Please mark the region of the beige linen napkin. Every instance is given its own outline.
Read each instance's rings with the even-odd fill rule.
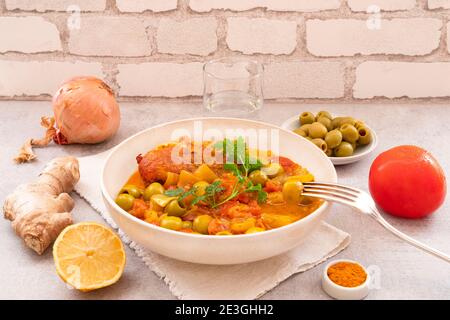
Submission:
[[[266,260],[247,264],[224,266],[201,265],[183,262],[171,259],[143,249],[129,239],[119,229],[118,232],[124,242],[128,244],[143,260],[147,266],[167,283],[172,293],[180,299],[256,299],[292,275],[310,269],[335,255],[348,246],[350,239],[350,235],[326,223],[322,223],[306,242],[286,253]],[[108,151],[96,155],[79,158],[80,164],[81,178],[75,189],[77,193],[89,203],[116,230],[117,226],[111,218],[105,207],[101,196],[100,183],[101,168]]]

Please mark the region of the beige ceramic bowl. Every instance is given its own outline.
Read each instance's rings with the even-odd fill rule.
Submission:
[[[236,129],[244,130],[273,130],[279,134],[279,154],[288,157],[305,167],[314,174],[317,181],[337,182],[337,178],[334,166],[322,151],[305,139],[300,139],[296,134],[269,124],[247,120],[228,118],[201,118],[184,120],[163,124],[140,132],[127,139],[114,148],[106,159],[103,167],[101,185],[102,193],[105,204],[115,222],[127,235],[130,239],[146,249],[171,258],[194,263],[223,265],[245,263],[256,261],[276,256],[293,248],[306,240],[323,219],[329,208],[329,203],[325,202],[321,207],[307,217],[289,225],[276,229],[254,234],[230,236],[214,236],[200,235],[177,232],[152,225],[134,217],[123,210],[114,202],[117,193],[129,177],[136,169],[136,155],[145,153],[149,150],[173,140],[173,134],[176,130],[192,136],[199,130],[201,124],[203,132],[211,128],[219,132],[224,132]]]

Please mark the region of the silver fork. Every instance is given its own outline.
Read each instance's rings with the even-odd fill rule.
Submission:
[[[306,196],[318,198],[347,205],[357,209],[373,218],[385,228],[401,239],[420,249],[441,259],[447,262],[450,262],[450,257],[442,252],[420,242],[408,236],[395,228],[384,219],[379,212],[372,197],[367,193],[361,190],[343,185],[337,184],[314,182],[304,183],[304,189],[302,194]]]

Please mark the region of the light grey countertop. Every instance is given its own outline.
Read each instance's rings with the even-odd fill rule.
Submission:
[[[380,269],[380,288],[371,292],[367,299],[450,299],[450,265],[424,253],[397,239],[369,218],[344,206],[335,205],[327,220],[331,224],[351,234],[352,238],[350,246],[334,258],[352,258],[368,266],[373,265]],[[81,156],[92,154],[108,149],[130,135],[144,129],[167,121],[191,117],[202,116],[200,103],[121,103],[122,123],[118,134],[111,140],[102,144],[90,146],[58,146],[53,144],[44,149],[37,149],[38,160],[30,164],[16,165],[11,160],[22,143],[29,137],[41,137],[43,130],[39,125],[40,115],[51,115],[51,102],[1,101],[0,106],[0,202],[17,185],[33,179],[51,158],[66,154]],[[373,155],[357,163],[337,168],[340,182],[367,190],[367,181],[370,164],[379,152],[400,144],[413,144],[421,146],[433,153],[448,173],[450,164],[450,105],[331,105],[265,104],[260,119],[277,124],[302,111],[309,110],[315,112],[326,108],[333,113],[346,114],[365,120],[378,134],[379,146]],[[83,293],[68,289],[56,274],[50,249],[41,257],[25,247],[14,233],[8,220],[0,220],[0,299],[174,299],[168,288],[154,273],[150,271],[131,249],[127,248],[127,265],[122,279],[111,287],[88,293]],[[393,225],[411,236],[450,254],[450,198],[434,215],[421,220],[405,220],[385,216]],[[262,299],[329,299],[319,286],[323,264],[311,270],[291,277],[263,296]],[[96,221],[103,222],[101,217],[74,193],[76,204],[73,215],[75,221]]]

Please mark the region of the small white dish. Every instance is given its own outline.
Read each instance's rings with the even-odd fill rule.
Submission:
[[[371,280],[370,276],[365,267],[356,261],[345,259],[341,259],[332,261],[326,265],[322,275],[322,287],[325,292],[330,296],[335,299],[340,300],[360,300],[365,298],[368,294],[370,290],[369,285]],[[367,275],[365,282],[360,285],[356,287],[344,287],[337,284],[332,281],[328,276],[327,272],[330,267],[339,262],[346,262],[353,263],[357,264],[363,268]]]
[[[352,156],[346,157],[328,157],[334,165],[343,165],[353,163],[363,159],[373,152],[377,146],[378,143],[377,136],[374,130],[368,126],[367,127],[372,131],[373,141],[369,145],[365,146],[361,146],[357,148]],[[281,128],[292,131],[299,127],[298,116],[293,116],[285,121],[281,126]],[[340,116],[339,114],[335,116]]]

